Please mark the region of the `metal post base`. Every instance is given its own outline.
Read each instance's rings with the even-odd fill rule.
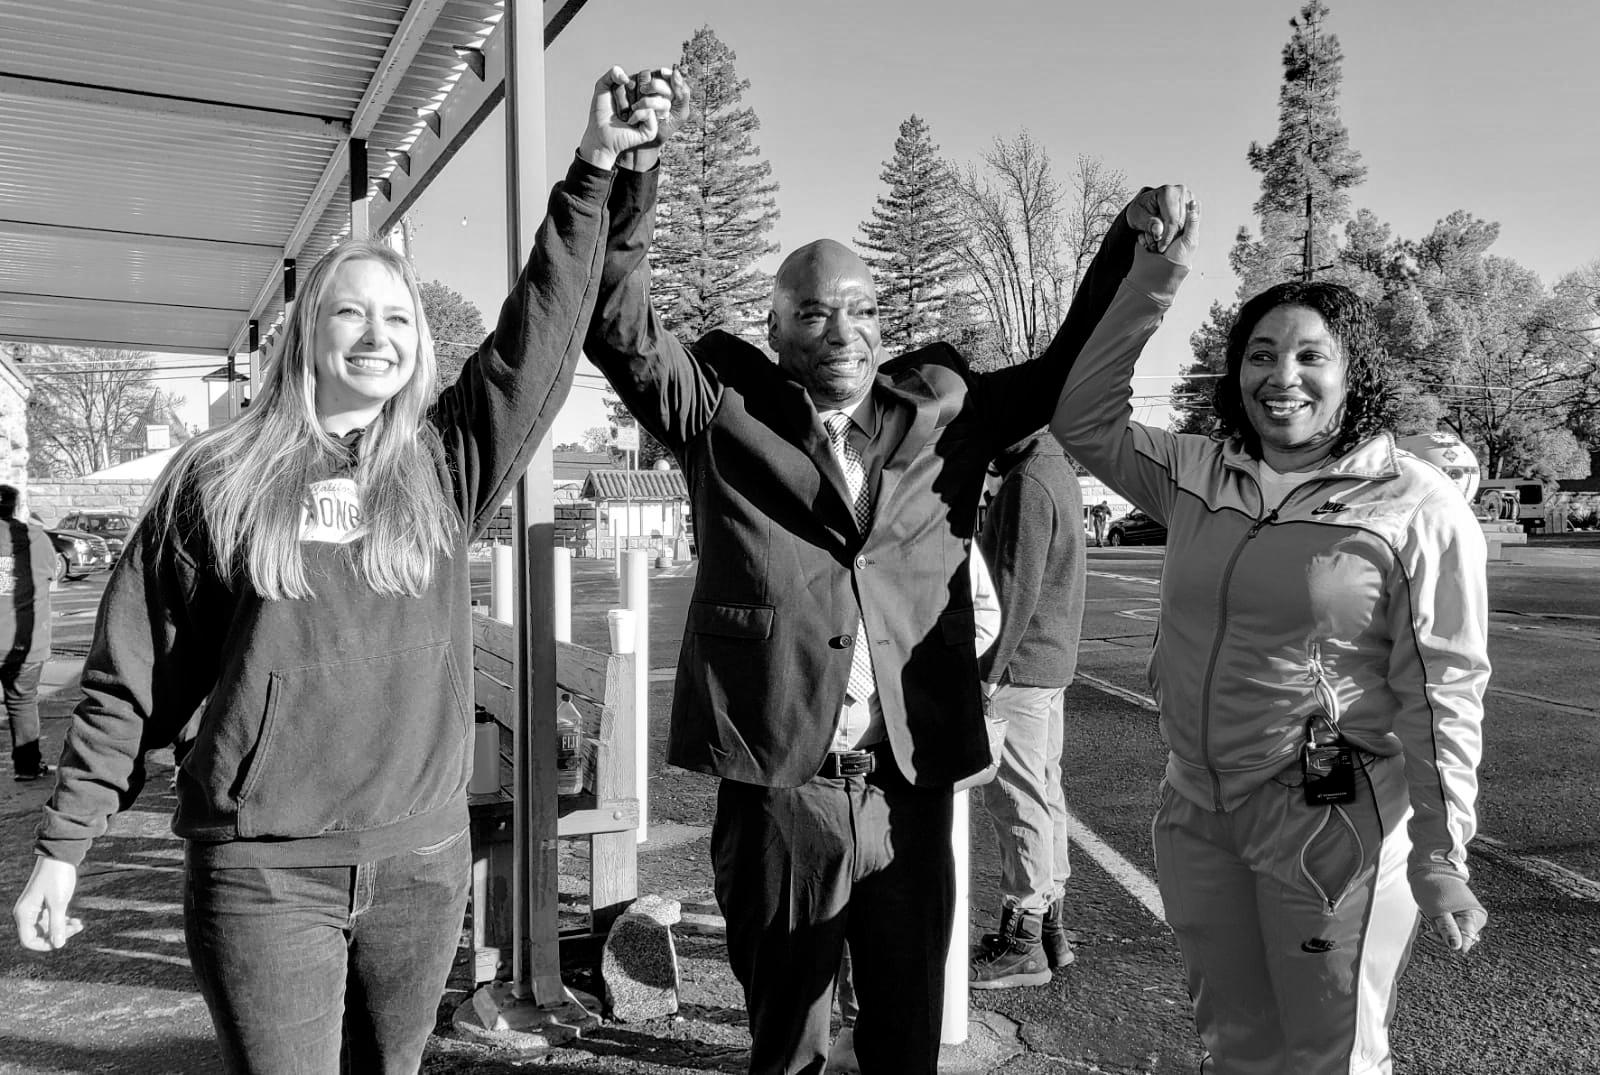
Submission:
[[[552,1006],[539,1006],[532,997],[515,997],[510,983],[498,981],[484,984],[456,1009],[453,1019],[455,1028],[469,1039],[516,1052],[538,1052],[563,1044],[598,1026],[600,1021],[571,990],[562,988],[563,999]]]

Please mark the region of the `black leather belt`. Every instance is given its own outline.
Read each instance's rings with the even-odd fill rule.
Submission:
[[[831,752],[825,755],[822,766],[818,773],[822,777],[834,779],[869,775],[877,769],[877,751],[882,748],[882,744],[874,744],[863,749]]]

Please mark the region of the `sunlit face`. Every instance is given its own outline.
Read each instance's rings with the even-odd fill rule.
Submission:
[[[768,319],[769,341],[782,371],[805,388],[818,409],[843,409],[866,397],[883,357],[875,289],[867,266],[844,246],[824,240],[798,252],[799,260],[782,268]]]
[[[1299,305],[1280,305],[1265,313],[1250,333],[1239,372],[1241,395],[1246,416],[1261,440],[1264,461],[1278,471],[1300,470],[1325,458],[1340,434],[1346,396],[1347,362],[1319,313]]]
[[[345,261],[334,272],[317,310],[313,355],[318,417],[354,416],[356,425],[365,425],[407,384],[415,372],[419,340],[417,315],[409,288],[400,276],[383,263],[368,258]]]

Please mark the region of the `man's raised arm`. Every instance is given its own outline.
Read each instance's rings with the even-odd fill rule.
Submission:
[[[659,148],[682,124],[690,109],[690,86],[675,70],[661,69],[638,73],[626,89],[632,109],[642,103],[656,109],[659,135],[653,142],[620,156],[608,204],[610,221],[597,304],[584,347],[587,357],[601,370],[640,425],[675,454],[711,418],[718,392],[693,354],[657,318],[651,306],[648,250],[654,229],[659,175]]]

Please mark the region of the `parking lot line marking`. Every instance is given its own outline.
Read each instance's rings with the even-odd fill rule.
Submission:
[[[1068,809],[1066,813],[1070,841],[1078,846],[1138,901],[1158,921],[1165,923],[1164,908],[1156,883],[1091,830]]]
[[[1514,851],[1498,840],[1479,832],[1473,843],[1474,848],[1485,857],[1537,877],[1568,895],[1587,902],[1600,902],[1600,883],[1554,862]],[[1093,858],[1148,908],[1150,904],[1133,885],[1141,883],[1147,884],[1156,903],[1152,913],[1164,921],[1160,909],[1159,894],[1143,874],[1101,841],[1100,846],[1121,865],[1116,868],[1131,871],[1135,880],[1126,880],[1098,857],[1088,839],[1079,838],[1074,831],[1074,838],[1078,838]],[[1158,709],[1153,698],[1121,687],[1100,677],[1079,671],[1076,678],[1105,693],[1151,710]],[[1490,688],[1490,693],[1504,693],[1525,699],[1593,715],[1596,711],[1541,697],[1503,689]],[[1069,812],[1069,823],[1076,829],[1083,827]],[[1099,841],[1085,828],[1089,838]]]
[[[1507,847],[1503,842],[1478,833],[1472,844],[1472,852],[1530,874],[1548,883],[1569,897],[1588,902],[1600,902],[1600,883],[1549,860],[1517,852]]]
[[[1130,576],[1114,573],[1098,571],[1087,571],[1088,575],[1119,581],[1154,586],[1159,586],[1159,579],[1139,576]]]
[[[1490,685],[1487,693],[1507,696],[1587,716],[1600,715],[1600,710],[1539,695]]]
[[[1077,671],[1076,678],[1101,691],[1149,710],[1157,710],[1157,704],[1152,697],[1124,688],[1093,674]]]

